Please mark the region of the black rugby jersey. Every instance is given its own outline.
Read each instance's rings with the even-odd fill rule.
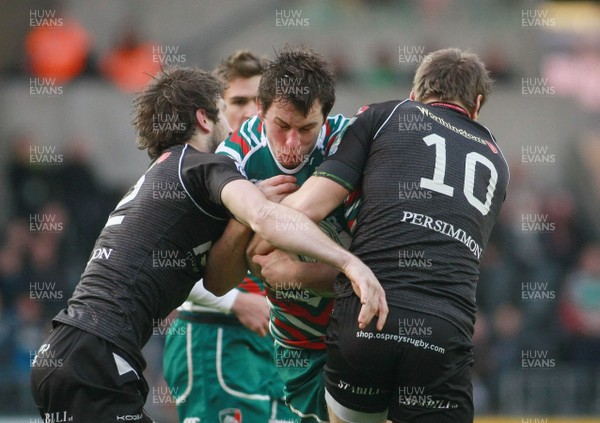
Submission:
[[[350,249],[371,268],[384,287],[389,304],[444,317],[468,334],[472,333],[476,310],[475,295],[481,257],[504,200],[509,178],[508,165],[489,130],[471,119],[458,107],[441,103],[431,105],[405,100],[374,104],[361,108],[341,139],[337,151],[318,168],[314,175],[328,177],[350,190],[362,187],[362,196],[356,231]],[[346,278],[340,274],[335,293],[340,296],[351,295],[352,289]]]
[[[199,152],[187,144],[173,147],[167,150],[156,160],[116,206],[101,233],[67,308],[59,313],[54,320],[74,326],[112,342],[132,358],[139,369],[146,368],[141,349],[152,334],[153,326],[184,302],[196,281],[203,277],[209,248],[222,234],[231,215],[221,203],[221,190],[228,182],[244,178],[238,171],[233,160],[228,157]]]

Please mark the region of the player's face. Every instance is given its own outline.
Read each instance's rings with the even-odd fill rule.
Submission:
[[[324,121],[322,113],[322,107],[319,101],[315,102],[306,117],[290,103],[280,100],[274,102],[266,112],[262,112],[263,121],[270,147],[279,163],[283,166],[290,169],[295,168],[307,159],[315,144]]]
[[[224,99],[227,106],[226,114],[229,122],[235,132],[243,122],[258,112],[256,101],[260,79],[260,75],[249,78],[236,78],[229,82],[229,86],[224,93]]]
[[[226,139],[232,132],[232,129],[229,124],[226,114],[226,105],[224,99],[219,99],[218,103],[219,113],[219,117],[218,122],[214,124],[209,140],[209,144],[210,152],[214,152],[220,143]]]

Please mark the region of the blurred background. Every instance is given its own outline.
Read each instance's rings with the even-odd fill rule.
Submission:
[[[35,352],[50,328],[50,319],[67,303],[107,215],[150,163],[145,153],[137,151],[132,123],[132,98],[162,66],[173,64],[213,69],[217,62],[241,47],[269,57],[285,43],[302,43],[326,55],[337,72],[337,101],[332,112],[351,116],[362,104],[408,97],[414,70],[428,51],[454,46],[478,53],[485,60],[496,82],[492,95],[481,111],[480,122],[492,130],[511,166],[511,179],[505,206],[484,256],[478,290],[474,391],[477,416],[505,416],[506,421],[566,421],[582,416],[593,422],[600,414],[600,12],[600,2],[497,0],[243,0],[63,0],[2,0],[0,4],[0,208],[0,422],[39,421],[30,398],[29,371]],[[144,350],[149,366],[145,374],[151,388],[147,407],[156,420],[174,423],[176,414],[161,374],[164,331],[158,331]]]

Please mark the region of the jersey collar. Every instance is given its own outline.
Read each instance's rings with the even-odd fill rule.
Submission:
[[[470,117],[470,116],[466,109],[462,107],[452,103],[444,102],[431,102],[433,103],[428,103],[429,106],[436,107],[441,107],[450,109],[462,114],[468,117]]]

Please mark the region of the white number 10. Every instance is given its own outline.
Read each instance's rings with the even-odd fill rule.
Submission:
[[[483,155],[475,152],[471,152],[466,155],[465,162],[465,172],[463,188],[463,192],[468,202],[484,215],[489,212],[497,182],[498,174],[493,163]],[[454,188],[444,183],[446,168],[446,139],[436,134],[431,134],[422,139],[428,146],[435,145],[435,161],[433,179],[425,178],[421,178],[420,187],[434,191],[448,196],[453,198],[454,192]],[[478,199],[474,194],[476,166],[478,162],[489,169],[491,175],[487,185],[487,189],[485,203]]]

